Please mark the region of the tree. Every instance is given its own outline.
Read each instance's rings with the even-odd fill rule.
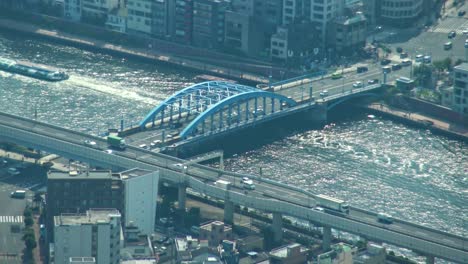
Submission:
[[[32,217],[26,217],[25,219],[24,217],[24,222],[26,226],[27,227],[31,227],[34,223],[34,221]]]
[[[423,86],[429,84],[432,76],[432,70],[430,66],[423,64],[422,65],[414,67],[414,75],[419,82],[420,85]]]
[[[25,218],[32,217],[32,211],[30,207],[26,207],[24,211],[23,215]]]
[[[37,243],[36,242],[35,237],[30,237],[28,236],[25,240],[25,244],[27,249],[31,250],[37,247]]]

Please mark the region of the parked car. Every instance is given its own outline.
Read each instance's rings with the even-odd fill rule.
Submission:
[[[399,47],[398,48],[397,46],[396,51],[399,53],[403,52],[403,48]]]
[[[458,16],[463,16],[467,13],[466,12],[465,10],[461,10],[458,12]]]
[[[403,59],[400,64],[403,66],[408,66],[412,64],[412,61],[410,59],[406,58],[407,59]]]
[[[402,52],[400,55],[400,59],[403,59],[408,58],[408,53],[406,52]]]

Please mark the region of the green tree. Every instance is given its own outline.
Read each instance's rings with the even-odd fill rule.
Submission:
[[[23,213],[23,215],[25,218],[32,217],[32,211],[30,207],[26,207]]]
[[[37,247],[37,243],[36,242],[35,237],[30,237],[28,236],[25,240],[25,244],[27,249],[31,249],[31,250]]]
[[[414,67],[414,75],[421,86],[424,86],[429,84],[432,76],[432,68],[429,66],[425,64],[422,64],[422,65]]]
[[[34,223],[34,221],[32,217],[26,217],[25,219],[24,217],[24,222],[26,227],[31,227]]]

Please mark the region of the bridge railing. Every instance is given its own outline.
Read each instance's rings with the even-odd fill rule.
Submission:
[[[275,82],[271,84],[272,87],[277,86],[281,86],[285,84],[301,80],[313,78],[320,76],[325,76],[323,75],[327,74],[327,71],[320,71],[318,72],[312,73],[299,76],[284,80]]]

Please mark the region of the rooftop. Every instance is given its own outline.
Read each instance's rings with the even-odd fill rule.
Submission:
[[[468,63],[463,63],[459,65],[454,67],[455,70],[468,71]]]
[[[200,225],[200,229],[207,230],[211,232],[214,228],[214,227],[219,226],[224,226],[224,232],[230,231],[232,229],[231,226],[223,224],[225,223],[221,221],[214,221],[207,224],[205,224],[201,226]]]
[[[121,172],[120,175],[120,176],[122,180],[126,180],[132,178],[134,178],[150,174],[150,173],[154,173],[152,171],[136,168],[134,168],[129,170]]]
[[[48,174],[48,179],[56,179],[73,180],[94,179],[112,179],[113,177],[112,172],[110,171],[71,171],[67,172],[55,171],[50,171]]]
[[[84,214],[63,214],[54,217],[55,224],[56,226],[61,225],[72,225],[93,224],[104,224],[110,222],[110,217],[119,217],[121,216],[118,210],[114,209],[90,209]]]
[[[270,251],[270,255],[271,255],[278,258],[286,258],[292,255],[294,255],[293,252],[296,251],[297,253],[301,253],[307,251],[308,249],[297,243],[293,243],[279,248],[274,249]]]

